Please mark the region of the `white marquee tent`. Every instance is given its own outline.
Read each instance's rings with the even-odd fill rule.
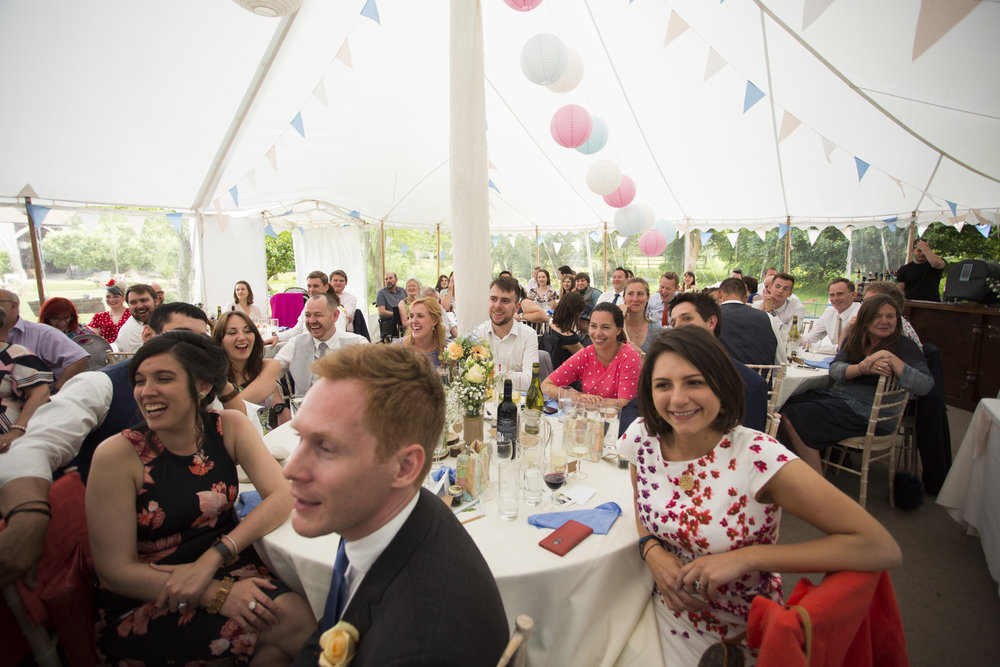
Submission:
[[[484,66],[486,194],[490,230],[512,232],[602,229],[612,225],[616,211],[587,187],[587,170],[598,160],[612,161],[636,183],[635,201],[651,207],[654,218],[678,229],[885,224],[884,220],[993,224],[1000,202],[1000,3],[983,0],[545,0],[531,12],[516,12],[501,0],[451,0],[464,11],[481,9]],[[8,100],[0,111],[0,220],[24,222],[23,194],[58,215],[92,204],[163,208],[196,218],[207,255],[217,243],[243,244],[262,263],[261,237],[267,225],[335,236],[335,242],[298,244],[304,261],[319,260],[318,247],[341,248],[339,233],[358,240],[357,223],[453,229],[450,164],[466,147],[449,145],[449,129],[476,91],[450,90],[449,44],[465,44],[467,35],[449,36],[449,2],[438,0],[308,0],[296,14],[278,20],[254,16],[230,0],[92,0],[8,0],[0,4],[0,82]],[[582,81],[566,93],[530,82],[521,70],[522,47],[538,33],[554,33],[582,62]],[[579,105],[608,126],[607,145],[592,155],[558,145],[549,131],[554,112],[568,104]]]

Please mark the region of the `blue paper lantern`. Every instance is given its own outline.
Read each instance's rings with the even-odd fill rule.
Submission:
[[[589,139],[575,149],[584,154],[590,155],[599,151],[606,145],[608,138],[608,128],[606,122],[597,116],[591,115],[592,123],[592,128]]]

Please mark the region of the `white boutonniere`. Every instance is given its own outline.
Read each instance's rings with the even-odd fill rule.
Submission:
[[[356,645],[360,638],[358,630],[352,625],[344,621],[340,621],[334,626],[322,634],[319,641],[322,650],[318,663],[320,667],[348,667],[356,653]]]

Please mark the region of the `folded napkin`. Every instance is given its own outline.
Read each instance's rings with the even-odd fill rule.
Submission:
[[[622,512],[620,506],[613,502],[606,502],[592,509],[574,510],[531,515],[527,518],[529,523],[540,528],[560,528],[567,520],[575,520],[592,528],[595,534],[606,534]]]
[[[443,466],[432,472],[432,478],[435,482],[439,482],[445,471],[448,471],[449,481],[449,485],[454,485],[456,482],[456,469],[449,466]]]
[[[802,359],[805,365],[815,368],[829,369],[832,362],[835,358],[834,356],[830,356],[823,359],[819,361],[814,361],[806,359]]]
[[[236,505],[236,511],[239,518],[244,518],[260,503],[262,499],[258,491],[254,490],[241,493],[238,498]]]

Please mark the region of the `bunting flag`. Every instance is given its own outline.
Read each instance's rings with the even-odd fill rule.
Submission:
[[[964,221],[957,221],[954,226],[955,230],[959,233],[961,233],[964,228],[965,225]]]
[[[979,222],[981,224],[987,224],[988,220],[982,215],[980,210],[975,209],[971,209],[974,216]]]
[[[739,232],[729,232],[724,234],[732,247],[735,248],[738,242]]]
[[[536,239],[535,243],[536,247],[543,246],[544,239],[539,235]]]
[[[671,8],[665,39],[663,46],[665,48],[679,36],[689,29],[689,25]]]
[[[589,237],[595,242],[600,240],[600,236],[599,232],[595,231],[593,231],[589,233]]]
[[[225,232],[231,218],[228,215],[220,214],[215,216],[217,225],[220,231]]]
[[[132,228],[136,236],[137,237],[141,237],[142,232],[147,216],[131,215],[127,217],[127,221]]]
[[[952,213],[952,217],[957,220],[957,204],[953,202],[946,200],[946,202],[948,205]]]
[[[621,235],[618,235],[616,240],[618,249],[621,249],[626,242],[627,242],[629,237]]]
[[[706,63],[705,73],[703,81],[707,81],[727,65],[726,61],[715,49],[710,47],[707,58]]]
[[[778,141],[779,144],[793,132],[800,125],[801,121],[787,111],[784,111],[779,132]]]
[[[220,200],[221,199],[217,198],[213,200],[212,205],[216,212],[221,214],[221,205]]]
[[[325,107],[328,107],[328,102],[325,89],[325,87],[322,77],[317,84],[313,92],[313,96]]]
[[[894,223],[898,221],[898,216],[894,216],[892,217],[883,219],[883,222],[890,223]]]
[[[351,54],[348,41],[345,39],[337,53],[335,59],[341,61],[344,65],[350,69],[353,69]]]
[[[497,187],[492,179],[488,179],[488,187],[500,194],[498,187]]]
[[[32,219],[35,225],[41,225],[51,209],[44,206],[33,204],[28,204],[27,208]]]
[[[256,174],[256,167],[253,167],[247,175],[247,178],[251,188],[255,193],[257,189]]]
[[[351,218],[355,219],[360,220],[360,215],[358,211],[356,210],[351,210],[348,215]]]
[[[709,231],[700,231],[700,240],[702,247],[711,239],[713,232]]]
[[[386,241],[385,240],[386,245],[387,245],[391,244],[392,240],[392,238],[391,236],[387,234],[385,237]]]
[[[580,242],[579,240],[575,240],[570,244],[574,249],[575,252],[579,253],[580,249]]]
[[[761,227],[754,230],[754,231],[760,239],[762,241],[766,241],[766,237],[767,229]]]
[[[276,146],[273,146],[267,151],[266,156],[273,170],[276,172],[278,171],[276,156]]]
[[[858,182],[860,183],[868,169],[870,165],[866,162],[855,156],[854,160],[855,159],[858,177]]]
[[[814,246],[819,237],[822,232],[822,230],[814,228],[806,229],[807,236],[811,246]]]
[[[990,233],[991,229],[991,224],[977,224],[976,228],[985,238],[989,238]]]
[[[264,232],[266,236],[277,239],[279,235],[275,231],[270,223],[265,225]],[[301,234],[301,228],[299,228],[300,232]]]
[[[827,162],[832,163],[831,157],[832,153],[836,148],[836,145],[825,137],[821,136],[822,143],[823,147],[826,157]]]
[[[90,234],[93,234],[99,221],[99,215],[94,213],[80,213],[79,215],[82,220],[85,227]],[[168,218],[171,215],[181,215],[179,214],[168,214]]]
[[[921,0],[913,46],[912,59],[915,60],[945,35],[971,11],[979,4],[979,0]]]
[[[888,177],[895,182],[900,189],[902,197],[906,197],[906,193],[902,182],[900,179],[890,176]]]
[[[37,198],[38,196],[37,194],[29,183],[26,183],[24,187],[20,190],[16,196],[19,198],[24,198],[28,197]]]
[[[897,226],[894,220],[896,219],[891,219],[894,221],[889,222],[888,227],[888,228],[891,232],[895,233],[897,229]]]
[[[495,248],[498,243],[500,238],[499,235],[492,235],[491,240],[492,240],[492,244]]]
[[[557,256],[563,244],[558,242],[553,242],[552,246]]]
[[[378,24],[381,25],[380,19],[375,0],[368,0],[361,12],[361,15],[374,21]]]
[[[491,170],[496,170],[497,168],[495,164],[494,164],[492,160],[488,160],[488,169]]]
[[[784,238],[784,237],[791,227],[787,224],[781,223],[778,227],[778,236],[779,240]]]
[[[229,190],[229,194],[230,194],[236,208],[239,208],[238,197],[238,185],[233,185]]]
[[[918,233],[918,237],[922,237],[926,231],[929,227],[931,223],[923,223],[925,224],[918,225],[917,228]]]
[[[178,233],[182,233],[182,220],[183,214],[178,212],[174,212],[166,214],[166,216],[168,221],[174,228]]]
[[[802,28],[803,32],[807,28],[832,4],[833,0],[806,0],[803,9],[803,21]]]
[[[300,134],[302,138],[305,138],[304,126],[302,116],[300,110],[290,122],[291,126]]]
[[[764,97],[764,93],[748,79],[745,91],[745,95],[743,111],[744,113],[758,102]]]

